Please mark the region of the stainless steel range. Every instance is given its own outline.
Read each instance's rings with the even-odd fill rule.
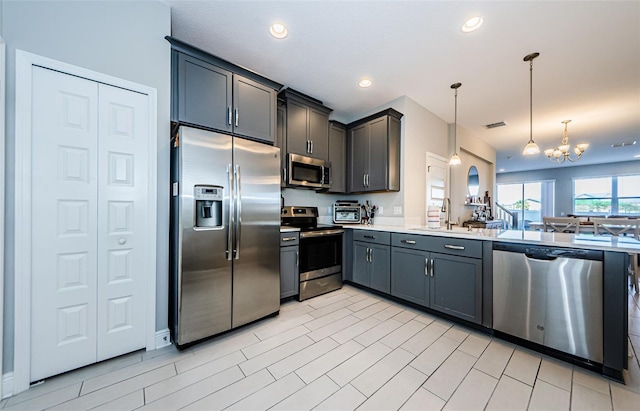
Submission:
[[[317,224],[318,211],[317,207],[288,206],[281,209],[281,225],[300,228],[300,236],[299,269],[300,273],[299,296],[300,301],[338,289],[342,287],[342,242],[344,230],[339,226]]]

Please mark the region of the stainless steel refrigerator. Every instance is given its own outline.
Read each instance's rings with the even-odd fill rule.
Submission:
[[[181,126],[172,140],[171,165],[171,196],[170,317],[172,339],[179,346],[211,336],[278,312],[280,299],[279,260],[280,194],[280,150],[275,147],[227,135]]]

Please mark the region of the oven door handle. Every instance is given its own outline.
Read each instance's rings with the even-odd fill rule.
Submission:
[[[333,229],[331,230],[314,231],[304,232],[300,233],[300,238],[306,238],[321,237],[326,236],[339,235],[344,233],[344,229]]]

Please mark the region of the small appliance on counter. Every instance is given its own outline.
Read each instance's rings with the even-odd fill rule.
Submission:
[[[342,239],[344,231],[340,226],[317,225],[318,207],[290,206],[284,206],[281,212],[281,225],[300,228],[299,257],[299,301],[342,288]]]
[[[339,200],[334,203],[333,208],[333,222],[337,224],[359,224],[361,221],[361,206],[357,200]]]

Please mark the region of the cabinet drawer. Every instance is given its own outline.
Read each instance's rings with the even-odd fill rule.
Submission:
[[[387,232],[368,230],[353,230],[353,240],[386,245],[390,245],[390,239],[391,235]]]
[[[282,232],[284,233],[280,233],[280,245],[281,247],[286,246],[291,246],[298,245],[299,243],[299,233],[297,232]]]
[[[392,233],[392,245],[394,246],[448,254],[462,256],[477,258],[482,258],[482,241],[471,240],[448,237],[441,237],[421,235]]]

